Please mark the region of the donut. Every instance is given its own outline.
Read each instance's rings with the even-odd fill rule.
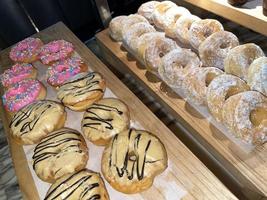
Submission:
[[[174,3],[170,1],[165,1],[161,2],[157,5],[156,6],[152,14],[152,17],[154,25],[159,29],[164,30],[165,16],[165,12],[166,14],[167,10],[173,7],[177,7],[178,6]]]
[[[158,38],[165,38],[165,33],[159,32],[148,32],[150,33],[146,33],[142,35],[141,35],[137,42],[136,49],[133,49],[133,51],[136,55],[137,58],[143,62],[144,62],[144,56],[146,47],[153,41],[157,39]]]
[[[248,80],[247,78],[248,84],[251,88],[251,89],[256,90],[267,96],[267,57],[260,57],[253,61],[248,70]]]
[[[214,33],[219,31],[223,31],[224,29],[222,25],[219,21],[212,19],[205,19],[201,20],[198,20],[192,23],[192,24],[189,30],[189,41],[192,47],[198,50],[198,48],[203,41],[208,37]]]
[[[202,65],[197,55],[189,49],[177,48],[168,53],[164,56],[162,58],[162,65],[159,65],[158,71],[160,76],[169,86],[176,87],[181,87],[185,77],[186,77],[188,70],[192,68],[198,68]]]
[[[138,14],[143,16],[144,17],[148,20],[150,24],[153,24],[153,20],[152,16],[154,15],[152,15],[155,8],[159,3],[160,5],[160,2],[156,1],[149,1],[147,2],[142,4],[139,8],[137,12]]]
[[[214,118],[219,122],[223,120],[222,117],[222,109],[224,105],[226,100],[230,97],[241,92],[247,91],[250,89],[248,85],[241,79],[235,76],[227,74],[223,74],[214,78],[209,85],[206,92],[207,96],[207,104],[210,111]]]
[[[85,112],[83,116],[82,125],[82,131],[85,137],[89,140],[96,145],[104,145],[108,144],[113,136],[123,131],[128,129],[130,124],[130,117],[128,108],[126,104],[119,99],[111,98],[105,98],[91,105]]]
[[[96,101],[101,99],[103,96],[105,89],[106,86],[105,81],[99,73],[95,72],[89,72],[87,73],[81,73],[76,75],[59,87],[57,95],[57,98],[67,107],[73,110],[78,111],[84,111],[92,104]]]
[[[40,141],[36,146],[32,157],[33,161],[33,168],[37,175],[40,179],[46,182],[52,183],[61,177],[67,174],[76,172],[82,169],[86,166],[88,159],[88,150],[84,139],[81,134],[77,131],[69,128],[62,128],[49,134]]]
[[[144,59],[146,67],[149,71],[158,71],[158,67],[162,65],[162,57],[172,50],[179,48],[180,48],[173,39],[159,37],[157,38],[156,38],[148,44],[145,50],[144,55]]]
[[[18,63],[14,65],[9,69],[5,70],[4,72],[0,77],[2,85],[6,88],[7,88],[20,81],[26,79],[35,79],[37,76],[37,70],[31,64],[27,63]]]
[[[50,65],[54,62],[59,60],[63,60],[71,56],[74,51],[74,47],[73,44],[64,40],[54,40],[56,41],[52,41],[42,47],[39,54],[40,59],[42,63],[46,65]]]
[[[15,140],[24,145],[34,144],[39,142],[43,138],[51,132],[55,130],[59,129],[63,127],[66,119],[66,113],[64,109],[64,106],[54,101],[45,100],[43,101],[37,101],[28,105],[24,107],[15,114],[12,119],[9,126],[11,130],[11,134]]]
[[[247,79],[249,65],[256,59],[264,56],[264,53],[260,47],[253,43],[248,43],[246,44],[240,45],[230,50],[224,61],[224,66],[225,72],[238,76],[246,81]]]
[[[178,18],[179,19],[175,22],[174,29],[175,29],[174,34],[175,38],[176,38],[182,43],[186,45],[188,45],[190,44],[189,39],[189,31],[191,26],[193,22],[201,20],[200,18],[194,15],[182,15],[182,16]]]
[[[135,193],[141,192],[149,188],[153,183],[154,177],[163,172],[167,167],[167,154],[164,146],[158,138],[149,132],[145,131],[130,129],[114,136],[112,140],[105,148],[102,157],[101,168],[102,166],[102,172],[105,178],[110,184],[113,188],[121,192],[130,194]]]
[[[116,41],[121,41],[122,39],[122,25],[125,19],[127,19],[127,16],[121,15],[123,16],[120,16],[113,18],[109,24],[109,33],[110,37]]]
[[[71,56],[73,57],[68,58],[65,60],[58,61],[48,68],[47,73],[47,82],[52,86],[56,87],[56,88],[60,86],[72,77],[78,74],[79,73],[86,72],[88,69],[87,65],[83,62],[81,58],[76,56]]]
[[[164,30],[167,36],[172,37],[170,38],[175,38],[176,27],[175,26],[176,22],[181,16],[186,15],[190,15],[190,13],[186,8],[178,6],[175,6],[167,10],[164,16],[165,19],[163,25]]]
[[[207,93],[207,89],[212,80],[216,77],[224,73],[223,72],[223,71],[217,68],[213,67],[200,67],[198,68],[190,69],[184,79],[183,83],[182,83],[184,90],[185,95],[187,99],[197,105],[207,105],[207,97],[206,99]]]
[[[228,98],[225,103],[223,107],[223,120],[226,125],[232,132],[237,138],[240,138],[247,143],[252,144],[264,144],[267,140],[267,97],[256,91],[247,91],[235,95]]]
[[[13,47],[12,47],[9,55],[10,59],[16,62],[30,63],[35,61],[38,60],[38,56],[40,49],[43,45],[43,42],[38,38],[34,38],[30,37],[23,40],[18,43]]]
[[[220,32],[216,32],[211,35],[204,41],[200,44],[199,49],[199,55],[202,62],[204,66],[209,67],[216,67],[223,70],[224,68],[224,60],[228,54],[230,50],[231,49],[239,45],[239,43],[238,39],[233,33],[226,31],[218,31]]]
[[[106,189],[105,185],[102,179],[100,174],[87,169],[83,169],[79,171],[78,172],[66,175],[60,178],[53,183],[50,187],[44,199],[45,200],[63,199],[84,200],[109,200],[109,196]]]
[[[10,87],[9,88],[4,94],[2,97],[3,103],[5,108],[8,112],[13,113],[18,111],[25,106],[37,100],[41,100],[45,99],[46,95],[46,90],[42,83],[37,80],[31,79],[26,79],[16,83]]]
[[[124,21],[123,19],[123,23],[121,25],[122,32],[122,36],[126,34],[127,30],[128,31],[131,26],[137,23],[142,22],[149,24],[149,23],[143,16],[136,14],[133,14],[129,15]]]
[[[151,25],[145,22],[138,22],[140,23],[133,24],[127,32],[123,35],[123,39],[122,41],[124,46],[129,49],[133,51],[135,48],[136,50],[137,43],[139,40],[140,36],[144,34],[145,33],[152,32],[156,32],[155,28]]]

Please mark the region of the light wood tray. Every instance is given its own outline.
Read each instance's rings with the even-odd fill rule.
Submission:
[[[237,145],[226,137],[225,134],[216,129],[206,118],[191,107],[191,106],[175,93],[171,90],[159,79],[154,75],[150,73],[128,53],[126,51],[121,45],[121,43],[113,41],[108,34],[108,30],[106,29],[96,35],[97,41],[106,60],[114,67],[118,70],[124,73],[129,73],[159,102],[179,121],[182,126],[188,130],[195,139],[208,151],[214,156],[225,169],[239,181],[244,191],[245,195],[255,198],[259,198],[266,197],[267,193],[267,142],[265,145],[258,147],[249,153],[245,152]]]
[[[176,193],[179,193],[183,199],[236,199],[230,191],[201,163],[162,122],[157,119],[153,113],[146,107],[142,103],[132,92],[127,89],[117,77],[100,61],[96,57],[63,23],[58,23],[38,33],[33,37],[39,37],[42,41],[46,43],[52,40],[60,39],[64,39],[74,44],[77,53],[82,57],[92,70],[100,72],[104,77],[107,83],[107,86],[117,97],[126,102],[129,107],[131,115],[131,119],[139,123],[145,129],[157,135],[165,145],[168,154],[169,162],[169,166],[162,176],[155,179],[154,185],[148,190],[136,195],[125,195],[125,199],[170,199],[176,199]],[[1,116],[7,136],[16,173],[21,190],[25,199],[40,199],[31,171],[28,165],[23,147],[15,143],[10,134],[8,125],[10,120],[1,103]],[[0,54],[0,59],[1,71],[10,67],[12,63],[8,56],[10,48],[3,50]],[[95,155],[90,155],[92,161]],[[163,182],[159,179],[164,178]],[[0,93],[3,94],[2,88]]]

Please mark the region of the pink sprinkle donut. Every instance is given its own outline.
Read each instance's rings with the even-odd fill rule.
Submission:
[[[65,59],[69,57],[70,57],[74,50],[74,48],[73,44],[64,40],[58,40],[50,42],[42,47],[39,55],[40,59],[42,62],[42,63],[47,65],[51,64],[56,61]]]
[[[47,82],[51,85],[57,87],[61,86],[64,83],[72,77],[79,73],[88,71],[87,70],[87,65],[78,57],[73,57],[75,56],[72,57],[65,60],[59,61],[55,63],[50,67],[48,68],[47,75]]]
[[[43,42],[38,38],[33,38],[29,37],[16,44],[11,50],[9,56],[13,61],[18,62],[30,63],[35,61],[38,59],[38,55],[41,47],[43,46]]]
[[[34,79],[35,79],[37,75],[37,71],[31,64],[27,63],[18,63],[14,65],[9,69],[5,70],[3,74],[0,76],[0,80],[1,80],[3,86],[7,88],[8,87],[22,80],[31,78]]]
[[[3,103],[7,111],[12,112],[16,112],[25,106],[37,100],[42,100],[44,99],[46,95],[46,91],[42,84],[38,80],[30,79],[25,79],[15,84],[7,90],[4,94],[2,98],[3,99]]]

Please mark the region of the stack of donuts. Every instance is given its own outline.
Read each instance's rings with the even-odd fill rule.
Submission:
[[[247,143],[254,144],[264,144],[267,140],[267,60],[261,48],[254,43],[242,44],[240,45],[237,37],[231,32],[225,31],[221,23],[214,19],[202,19],[192,14],[185,8],[177,5],[170,1],[150,1],[141,5],[137,14],[116,17],[110,22],[109,29],[110,38],[118,42],[122,42],[122,45],[151,72],[156,74],[171,87],[180,89],[189,101],[200,106],[207,106],[210,112],[217,121],[223,123],[234,135]]]
[[[74,50],[73,44],[64,40],[52,41],[44,45],[39,38],[28,38],[16,44],[11,50],[10,58],[17,63],[1,75],[1,82],[6,90],[3,96],[3,101],[7,111],[11,113],[12,118],[9,126],[12,137],[21,145],[36,145],[34,149],[32,166],[37,175],[41,180],[52,184],[46,195],[45,199],[62,199],[68,197],[72,199],[110,199],[100,174],[85,168],[89,160],[88,149],[85,139],[96,145],[105,146],[101,162],[102,172],[105,178],[116,190],[126,193],[137,193],[148,189],[153,183],[154,178],[167,168],[167,155],[164,145],[155,135],[146,131],[133,129],[130,125],[130,116],[128,106],[120,100],[115,98],[103,98],[106,87],[105,80],[99,72],[88,72],[88,67]],[[47,67],[47,83],[57,91],[57,98],[60,102],[45,100],[46,94],[46,89],[40,81],[36,80],[37,69],[32,66],[39,60]],[[74,111],[84,112],[81,127],[82,132],[66,127],[65,123],[68,116],[65,107]]]

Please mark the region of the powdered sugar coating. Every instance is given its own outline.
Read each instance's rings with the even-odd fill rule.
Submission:
[[[33,38],[29,37],[21,41],[14,46],[11,50],[9,56],[12,60],[16,62],[20,62],[33,61],[32,59],[37,56],[40,50],[40,48],[43,44],[41,40],[38,38]]]
[[[250,66],[248,72],[248,83],[253,90],[256,90],[262,93],[267,96],[267,57],[261,57],[257,59],[253,61],[253,62]]]
[[[121,41],[122,39],[122,25],[125,19],[127,19],[127,16],[121,15],[123,16],[118,16],[114,18],[113,18],[109,24],[109,34],[113,40],[114,39],[116,41]]]
[[[192,15],[183,15],[176,21],[174,29],[175,29],[175,38],[176,38],[184,44],[188,45],[189,43],[189,31],[191,26],[193,22],[201,20],[198,16]]]
[[[205,41],[203,41],[199,47],[199,55],[202,62],[204,66],[209,67],[216,67],[223,70],[224,68],[224,60],[225,58],[228,54],[230,50],[231,49],[235,47],[240,44],[239,43],[238,39],[233,33],[226,31],[220,31],[214,33],[208,37]]]
[[[6,87],[8,87],[20,81],[29,77],[33,72],[34,68],[31,64],[27,63],[18,63],[14,65],[9,69],[5,70],[3,74],[1,74],[0,78],[3,86]]]
[[[58,40],[50,42],[42,47],[39,55],[41,60],[43,64],[49,64],[56,61],[68,58],[74,50],[74,48],[73,44],[64,40]]]
[[[263,119],[263,121],[257,122],[260,124],[254,124],[251,120],[251,113],[255,110],[259,109],[264,110],[267,114],[267,98],[259,92],[253,91],[243,92],[238,94],[231,97],[227,100],[223,109],[224,113],[224,119],[227,123],[228,127],[232,130],[236,137],[242,138],[245,142],[250,143],[263,143],[267,141],[267,119]],[[229,114],[232,115],[229,118]]]
[[[156,1],[149,1],[147,2],[142,4],[139,8],[137,13],[140,15],[144,16],[149,22],[150,23],[154,24],[153,23],[153,21],[152,14],[155,8],[159,3],[160,5],[160,2]]]
[[[83,72],[81,66],[83,63],[81,59],[81,58],[74,56],[64,60],[60,61],[55,63],[47,69],[47,82],[53,86],[59,86],[63,84],[72,77],[79,73]]]
[[[37,98],[40,92],[41,88],[41,84],[38,80],[30,79],[25,79],[15,84],[6,91],[2,97],[3,103],[6,109],[7,110],[11,112],[15,112],[19,110],[25,106],[35,101]]]
[[[133,25],[134,24],[141,22],[143,22],[149,24],[149,23],[143,16],[136,14],[133,14],[129,15],[124,21],[123,19],[123,24],[121,24],[122,28],[121,26],[122,30],[122,36],[126,34],[129,29],[129,27]]]
[[[123,36],[123,40],[122,40],[124,45],[129,48],[133,50],[136,49],[137,43],[139,39],[139,37],[145,33],[151,32],[155,32],[156,31],[154,27],[151,25],[145,22],[138,22],[140,23],[133,24],[129,29]]]
[[[222,74],[213,79],[207,89],[207,104],[210,111],[217,121],[221,121],[222,119],[222,109],[228,94],[229,90],[234,90],[235,94],[241,92],[249,90],[249,86],[241,79],[235,76],[227,74]]]
[[[189,49],[176,48],[168,53],[164,56],[162,58],[162,65],[159,65],[158,71],[163,80],[169,85],[173,87],[181,87],[185,77],[190,69],[193,68],[198,68],[202,65],[197,55]]]
[[[158,67],[162,65],[162,57],[172,50],[179,48],[180,48],[176,43],[176,42],[170,39],[166,38],[160,38],[160,37],[153,40],[152,40],[150,44],[149,43],[145,51],[145,56],[144,58],[147,69],[150,70],[154,71],[158,71]]]
[[[231,49],[228,54],[224,61],[224,68],[226,72],[237,76],[245,80],[247,80],[248,70],[249,67],[252,62],[256,59],[264,56],[264,53],[261,48],[257,45],[253,43],[248,43],[246,44],[240,45]]]
[[[212,19],[202,19],[204,20],[195,21],[191,26],[189,32],[189,40],[191,45],[197,50],[198,50],[198,48],[203,41],[212,34],[219,31],[223,31],[224,29],[222,25],[219,21]]]
[[[212,79],[224,73],[220,69],[213,67],[199,67],[201,68],[194,69],[190,69],[188,73],[183,82],[183,86],[185,89],[184,91],[186,96],[189,100],[197,105],[207,105],[207,97],[206,99],[207,93],[207,86],[208,88],[207,82],[208,76],[212,75]]]

